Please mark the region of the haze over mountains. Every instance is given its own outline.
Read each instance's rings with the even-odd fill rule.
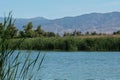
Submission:
[[[23,18],[19,19],[21,18],[16,19],[15,25],[18,29],[22,30],[20,29],[23,29],[23,25],[25,25],[29,22],[33,22],[34,26],[35,29],[39,24],[41,24],[43,29],[46,31],[51,31],[57,33],[63,34],[65,32],[71,32],[75,30],[83,32],[83,33],[88,31],[91,32],[95,31],[99,33],[101,32],[102,33],[111,33],[115,31],[120,30],[120,12],[111,12],[109,13],[96,13],[86,14],[78,16],[72,17],[67,17],[56,19],[54,19],[52,20],[41,17],[32,18],[28,19],[21,19]],[[3,18],[0,18],[0,22],[3,21]]]

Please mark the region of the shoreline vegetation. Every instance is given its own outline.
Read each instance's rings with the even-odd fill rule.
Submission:
[[[45,58],[45,54],[41,55],[40,51],[33,59],[31,59],[32,55],[29,53],[30,54],[26,54],[25,58],[21,60],[21,54],[18,54],[21,52],[15,53],[14,54],[15,50],[52,50],[71,51],[120,51],[120,31],[114,32],[114,35],[100,34],[101,33],[97,34],[96,32],[91,33],[87,32],[86,34],[82,34],[80,31],[76,31],[76,30],[72,33],[67,33],[65,32],[63,36],[59,36],[59,34],[56,34],[52,32],[46,32],[40,28],[42,27],[38,25],[37,29],[32,29],[33,25],[32,26],[32,22],[29,23],[25,26],[23,31],[18,31],[14,25],[14,20],[12,20],[12,18],[11,11],[8,16],[8,18],[5,17],[3,23],[0,23],[0,80],[14,80],[18,79],[23,80],[29,79],[27,80],[32,80],[36,78],[36,76],[33,71],[36,71],[36,73],[41,70],[41,66]]]
[[[41,50],[54,51],[120,51],[120,36],[87,36],[89,37],[85,36],[81,36],[77,37],[71,36],[73,37],[67,36],[69,37],[44,37],[30,38],[26,38],[23,43],[22,43],[20,47],[16,48],[19,50],[39,50],[43,51]],[[10,48],[14,47],[14,43],[15,44],[20,40],[18,39],[12,39],[11,38],[10,43],[9,49]]]
[[[38,25],[35,29],[32,23],[33,22],[29,22],[29,23],[23,26],[23,30],[19,30],[15,27],[14,23],[10,24],[9,23],[6,27],[6,30],[5,35],[8,40],[9,38],[9,44],[8,49],[12,49],[19,43],[21,39],[25,39],[19,47],[16,47],[16,49],[21,50],[39,50],[56,51],[120,51],[120,30],[117,31],[112,33],[112,34],[99,33],[95,32],[87,32],[83,34],[81,31],[74,30],[73,32],[63,32],[65,33],[61,36],[60,34],[52,32],[47,32],[42,29],[41,25]],[[1,41],[2,35],[4,32],[4,24],[2,23],[0,23],[0,43]]]

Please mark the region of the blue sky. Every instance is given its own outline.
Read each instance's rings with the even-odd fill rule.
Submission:
[[[44,17],[50,19],[59,18],[67,16],[77,16],[83,14],[97,12],[103,13],[116,11],[120,11],[120,0],[0,0],[0,16],[4,16],[4,14],[6,14],[10,11],[12,10],[13,12],[14,17],[17,18],[27,18],[40,17]]]

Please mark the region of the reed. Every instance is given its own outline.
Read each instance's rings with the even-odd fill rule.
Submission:
[[[15,42],[13,46],[10,49],[9,47],[11,43],[11,39],[13,38],[12,36],[10,37],[7,35],[13,35],[14,33],[13,34],[9,34],[9,27],[12,25],[14,25],[14,21],[12,17],[11,12],[10,12],[7,18],[6,16],[4,19],[1,37],[0,42],[0,80],[24,80],[29,79],[27,80],[32,80],[36,77],[34,76],[36,75],[32,74],[32,70],[36,70],[36,72],[40,70],[43,60],[44,62],[45,55],[46,54],[42,55],[39,53],[37,53],[37,56],[31,60],[31,58],[30,60],[31,55],[30,53],[26,54],[26,58],[24,58],[21,62],[20,58],[22,57],[22,54],[19,50],[17,53],[16,49],[20,47],[25,40],[24,38],[17,40],[17,42]],[[38,59],[40,58],[41,58],[39,62]],[[40,65],[36,67],[35,67],[36,65]],[[41,56],[43,57],[40,57]]]
[[[44,37],[32,38],[26,38],[20,47],[16,49],[25,50],[50,50],[54,51],[52,50],[67,51],[120,51],[120,37],[115,36],[113,37],[109,36],[106,36],[102,37],[52,37],[48,38]],[[12,44],[19,42],[20,39],[11,39],[10,42],[11,42],[9,48],[11,48],[15,45]]]

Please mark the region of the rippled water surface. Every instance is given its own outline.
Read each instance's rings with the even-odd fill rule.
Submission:
[[[120,52],[40,52],[42,53],[46,53],[46,57],[42,65],[42,67],[39,73],[36,74],[38,80],[120,80]],[[38,52],[36,51],[32,51],[32,53],[36,53]],[[34,55],[36,54],[32,54]]]

